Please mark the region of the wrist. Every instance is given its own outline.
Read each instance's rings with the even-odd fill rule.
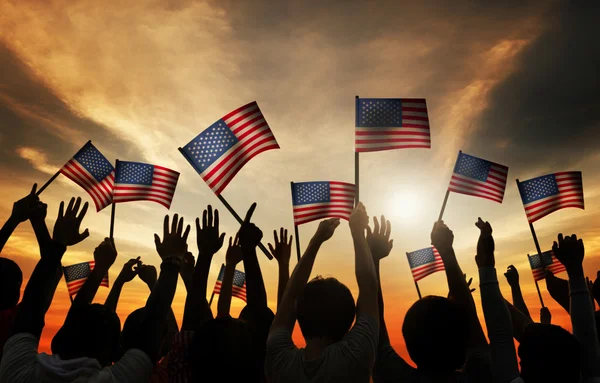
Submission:
[[[570,279],[584,276],[583,266],[581,265],[575,265],[577,266],[573,266],[567,267],[567,273]]]
[[[8,219],[5,224],[5,226],[12,227],[13,229],[17,227],[20,223],[20,222],[15,216],[11,214],[11,215]]]
[[[289,260],[287,261],[280,261],[278,260],[279,269],[282,270],[289,270]]]
[[[235,270],[235,266],[236,267],[238,263],[236,262],[227,262],[226,260],[225,266],[227,270],[227,268]]]

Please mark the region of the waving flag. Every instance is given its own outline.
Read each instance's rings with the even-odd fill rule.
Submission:
[[[355,195],[355,185],[347,183],[332,181],[320,181],[316,182],[301,182],[292,184],[292,195],[294,222],[297,225],[323,218],[333,217],[348,220],[353,210]]]
[[[546,269],[550,271],[554,274],[562,272],[566,270],[565,266],[555,257],[553,251],[549,249],[549,251],[544,252],[540,255],[536,254],[528,256],[534,279],[536,281],[540,280],[545,278],[545,271]]]
[[[504,196],[508,171],[508,167],[460,152],[459,154],[448,189],[449,191],[479,197],[501,203]]]
[[[90,275],[95,265],[95,261],[91,261],[63,267],[65,278],[67,285],[68,291],[71,296],[76,294],[81,288]],[[101,282],[101,286],[109,287],[108,274],[106,274],[103,278]]]
[[[577,171],[571,172],[562,172],[550,174],[521,182],[518,183],[520,193],[528,221],[532,223],[553,212],[564,208],[571,207],[584,209],[584,204],[582,178],[582,173]]]
[[[97,211],[101,210],[112,203],[114,182],[114,168],[112,165],[93,144],[89,141],[58,171],[83,188],[91,197],[96,206]]]
[[[233,279],[232,292],[232,297],[237,297],[241,299],[246,303],[246,288],[245,273],[237,270],[235,270]],[[222,264],[215,286],[213,292],[215,294],[220,294],[221,289],[225,271],[225,265]]]
[[[233,178],[250,159],[265,151],[280,148],[256,102],[252,102],[235,110],[216,122],[179,150],[205,181],[208,185],[218,196]]]
[[[355,152],[381,151],[385,150],[411,148],[431,148],[428,113],[425,99],[396,99],[374,98],[358,98],[356,104]]]
[[[156,202],[170,209],[170,207],[173,197],[179,176],[179,173],[170,169],[161,166],[135,162],[121,161],[117,161],[114,192],[114,203],[144,200]]]
[[[434,247],[428,247],[426,248],[407,253],[407,255],[413,278],[415,282],[419,281],[427,276],[436,272],[445,270],[443,262],[436,248]]]

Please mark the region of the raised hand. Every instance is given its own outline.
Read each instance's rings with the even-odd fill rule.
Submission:
[[[331,238],[340,223],[340,218],[330,218],[320,222],[316,232],[313,238],[318,241],[324,242]]]
[[[239,238],[237,234],[234,240],[231,236],[229,239],[229,243],[228,248],[226,254],[226,265],[235,267],[239,263],[241,262],[243,258],[241,246],[239,244]]]
[[[551,324],[551,320],[552,316],[551,313],[547,307],[542,307],[540,310],[540,322],[543,324]]]
[[[583,276],[583,269],[582,264],[585,251],[582,239],[578,239],[575,234],[563,238],[563,234],[558,234],[558,243],[555,241],[552,248],[554,254],[559,261],[565,266],[570,277],[581,274]]]
[[[34,205],[30,213],[30,217],[29,217],[32,222],[38,221],[39,222],[44,221],[47,215],[47,204],[44,203],[38,200]]]
[[[58,242],[66,246],[72,246],[82,241],[89,236],[89,232],[86,228],[83,233],[80,233],[80,226],[88,208],[88,203],[86,202],[80,210],[81,198],[71,198],[66,210],[64,208],[64,201],[60,203],[59,212],[53,231],[53,239]]]
[[[257,205],[256,203],[253,203],[249,209],[243,222],[238,233],[240,246],[243,248],[255,248],[260,242],[262,238],[263,234],[261,230],[250,221],[255,210]]]
[[[141,265],[140,257],[136,257],[138,258],[133,258],[126,262],[123,267],[118,277],[120,279],[124,282],[129,282],[134,279],[138,272]]]
[[[444,222],[443,219],[439,221],[435,222],[431,234],[431,243],[438,251],[442,251],[452,248],[454,238],[453,233]]]
[[[269,243],[268,246],[270,251],[273,256],[278,262],[280,264],[285,264],[289,265],[291,254],[291,249],[293,238],[293,236],[289,235],[289,242],[288,239],[288,231],[282,227],[280,230],[279,238],[276,230],[273,231],[274,239],[274,246]]]
[[[144,282],[152,289],[156,283],[158,278],[157,271],[155,267],[151,265],[142,264],[137,268],[137,272],[140,279]]]
[[[213,210],[211,205],[208,205],[207,209],[203,211],[202,222],[202,226],[200,226],[200,219],[196,217],[197,242],[199,253],[204,256],[213,256],[222,246],[224,241],[225,233],[219,234],[219,212],[215,208],[213,216]]]
[[[510,286],[515,286],[519,285],[519,274],[517,270],[514,265],[509,265],[511,266],[508,266],[507,270],[504,274]]]
[[[381,219],[381,226],[378,221],[376,216],[373,217],[374,228],[372,231],[368,225],[367,228],[367,241],[373,258],[376,262],[388,256],[393,246],[393,240],[390,240],[391,228],[391,224],[382,214]]]
[[[484,222],[480,217],[476,225],[480,230],[480,236],[478,241],[477,248],[476,263],[479,268],[486,267],[495,267],[495,260],[494,255],[495,245],[494,240],[492,234],[492,228],[488,221]]]
[[[15,202],[13,205],[12,213],[10,218],[19,223],[23,222],[31,218],[31,216],[34,212],[39,201],[39,199],[36,194],[37,184],[34,184],[31,190],[30,194]]]
[[[109,238],[105,238],[104,241],[99,244],[94,251],[95,269],[101,270],[107,272],[115,261],[117,256],[117,251],[114,244],[114,239]]]
[[[349,223],[350,229],[354,232],[360,232],[364,233],[364,231],[368,228],[369,218],[364,204],[360,201],[351,214],[349,219]]]
[[[179,218],[178,214],[174,214],[172,221],[170,231],[169,228],[169,217],[167,214],[164,219],[163,230],[163,239],[161,240],[158,234],[154,234],[156,248],[159,255],[163,261],[169,261],[181,265],[182,260],[187,252],[187,240],[190,230],[190,225],[186,225],[185,232],[183,229],[184,222],[183,218]]]

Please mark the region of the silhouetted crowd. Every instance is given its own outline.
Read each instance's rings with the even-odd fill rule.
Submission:
[[[384,317],[384,298],[379,277],[380,264],[392,251],[391,225],[383,216],[370,222],[365,208],[360,202],[348,220],[354,247],[355,273],[359,291],[356,302],[348,288],[334,277],[309,279],[319,250],[333,235],[340,222],[337,218],[323,220],[290,276],[289,269],[292,240],[284,228],[274,232],[274,243],[268,246],[279,266],[278,305],[275,315],[267,305],[267,295],[256,251],[264,233],[250,221],[257,204],[251,206],[237,234],[228,240],[225,268],[215,317],[206,298],[210,263],[225,241],[225,234],[219,232],[219,213],[209,206],[196,221],[197,256],[192,255],[188,242],[190,227],[176,214],[165,217],[162,236],[155,235],[156,250],[162,262],[159,271],[136,258],[125,263],[104,304],[93,303],[98,287],[118,256],[113,239],[107,238],[94,249],[94,268],[72,302],[64,323],[51,342],[51,354],[37,352],[46,316],[62,274],[61,259],[68,249],[90,235],[80,228],[89,206],[78,198],[62,203],[51,235],[46,223],[47,206],[35,195],[36,185],[30,194],[15,203],[11,215],[0,231],[0,251],[18,225],[29,220],[39,244],[40,258],[27,283],[21,300],[22,271],[14,261],[0,257],[0,382],[342,382],[522,382],[600,382],[600,354],[594,298],[600,303],[600,277],[593,283],[585,278],[583,269],[584,247],[581,238],[559,235],[553,246],[554,256],[566,267],[568,281],[547,273],[547,287],[552,297],[571,314],[572,332],[551,323],[550,311],[542,307],[539,322],[534,321],[522,297],[517,270],[510,265],[505,275],[512,291],[512,304],[501,295],[495,264],[495,246],[490,223],[479,219],[476,225],[480,230],[475,261],[479,270],[480,291],[487,337],[478,318],[470,284],[463,273],[453,250],[453,232],[441,221],[434,224],[430,239],[443,260],[449,289],[448,297],[428,296],[416,301],[405,314],[401,332],[415,368],[402,359],[391,345]],[[123,285],[137,276],[148,285],[150,294],[144,306],[134,311],[122,322],[115,312]],[[242,261],[245,270],[247,304],[237,319],[229,316],[235,267]],[[180,275],[187,291],[183,320],[180,328],[170,307]],[[307,347],[297,348],[291,338],[297,320]]]

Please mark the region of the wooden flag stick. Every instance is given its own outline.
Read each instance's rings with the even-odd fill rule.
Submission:
[[[355,206],[357,206],[360,201],[359,192],[359,152],[356,151],[356,145],[355,147]],[[359,95],[355,96],[355,113],[357,116],[359,100]],[[355,125],[357,125],[356,122]]]
[[[60,171],[58,171],[36,192],[36,195],[38,196],[60,175]]]
[[[300,252],[300,243],[298,225],[294,224],[295,236],[296,245],[297,259],[299,263],[301,255]],[[294,182],[290,182],[291,187],[292,199],[292,208],[293,210],[294,200]]]
[[[73,298],[69,291],[68,290],[68,284],[67,287],[67,292],[69,296],[71,304],[73,303]],[[65,278],[65,282],[66,281],[66,277],[65,273],[64,268],[61,263],[62,273]]]
[[[215,295],[214,288],[209,301],[208,304],[209,308],[211,306]]]
[[[415,285],[418,295],[419,299],[423,299],[422,298],[419,286],[418,287],[418,282],[416,281],[414,281]]]
[[[114,194],[113,196],[113,200],[111,210],[110,226],[109,233],[109,238],[113,240],[114,228],[115,213],[116,205],[114,199]],[[115,167],[115,177],[116,175],[116,171],[119,161],[120,160],[116,160]]]
[[[450,189],[449,191],[449,187],[446,192],[445,196],[440,213],[438,219],[438,221],[442,220],[443,215],[445,211],[446,206],[449,195]],[[457,161],[455,162],[455,166],[456,168],[456,163],[460,157],[462,150],[459,150],[459,153],[457,157]]]

